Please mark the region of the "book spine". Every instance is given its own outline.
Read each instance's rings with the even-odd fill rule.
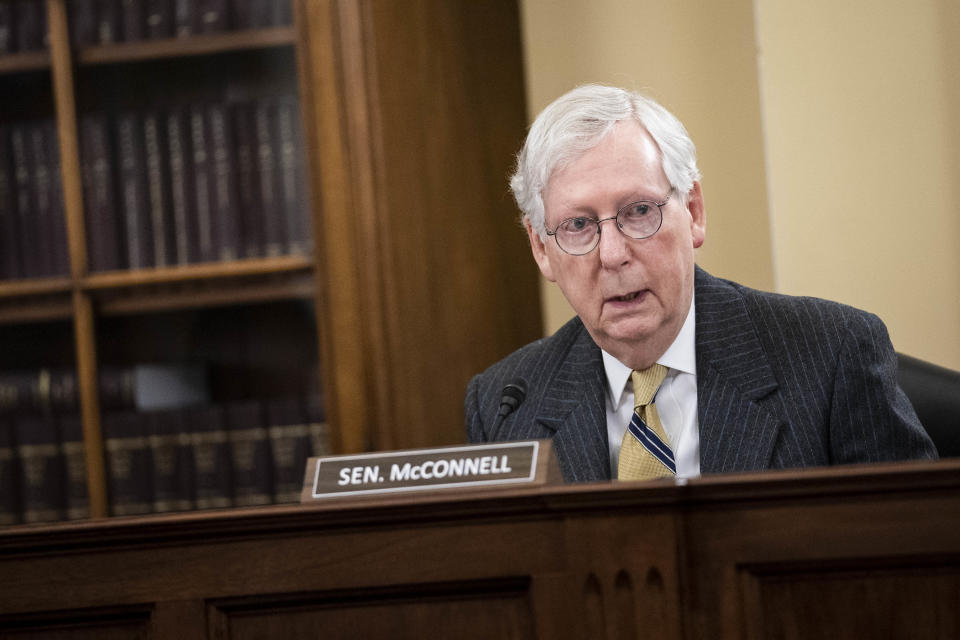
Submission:
[[[195,215],[197,232],[197,260],[205,262],[216,260],[216,253],[213,241],[212,208],[212,160],[209,153],[204,112],[202,105],[193,105],[189,111],[189,121],[193,162]]]
[[[86,468],[86,458],[82,430],[82,422],[79,415],[72,413],[60,416],[60,436],[65,464],[66,482],[65,496],[66,500],[66,518],[71,519],[82,519],[90,516]]]
[[[114,196],[114,180],[111,148],[106,117],[99,115],[87,115],[81,121],[81,146],[84,158],[82,177],[84,181],[84,191],[88,206],[87,218],[89,259],[91,270],[96,271],[114,270],[121,268],[119,238],[119,221],[116,215]]]
[[[96,14],[94,0],[74,0],[68,4],[71,36],[73,45],[83,47],[95,44],[98,38]]]
[[[148,37],[152,39],[172,38],[174,34],[172,0],[146,0],[146,28]]]
[[[18,214],[16,206],[15,172],[11,157],[9,129],[0,122],[0,280],[15,279],[21,277],[20,258],[20,235],[18,227]]]
[[[170,250],[174,244],[169,232],[171,227],[167,219],[169,208],[169,184],[167,167],[163,153],[164,144],[163,135],[162,116],[155,112],[147,112],[144,116],[144,135],[148,192],[148,204],[154,266],[163,267],[171,265],[174,257]]]
[[[233,503],[232,492],[231,454],[225,426],[222,408],[214,405],[190,411],[191,435],[192,447],[196,471],[196,508],[201,509],[230,507]]]
[[[13,52],[15,41],[13,35],[14,19],[13,2],[0,2],[0,55],[8,54]]]
[[[191,238],[196,235],[191,233],[192,213],[192,163],[188,155],[189,151],[183,118],[178,109],[171,109],[166,117],[168,138],[171,185],[171,201],[173,216],[175,259],[176,264],[186,264],[192,261],[191,248]]]
[[[227,0],[199,0],[200,10],[199,20],[201,33],[215,33],[227,30],[229,16],[228,14],[229,10]]]
[[[146,22],[144,0],[120,0],[120,6],[119,10],[120,16],[119,24],[120,23],[122,39],[127,42],[134,42],[143,40],[146,36]]]
[[[236,176],[234,168],[228,113],[225,104],[212,104],[208,110],[211,154],[213,165],[214,187],[213,219],[214,241],[218,260],[227,261],[238,259],[240,252],[240,235],[237,214]]]
[[[39,12],[41,41],[40,48],[49,50],[50,46],[50,36],[47,11],[46,8],[46,0],[38,0]]]
[[[102,367],[98,373],[98,382],[102,409],[109,410],[133,409],[136,405],[136,374],[133,368]]]
[[[18,457],[20,461],[22,474],[22,494],[23,521],[27,523],[56,521],[63,518],[65,514],[65,499],[64,494],[65,480],[63,460],[59,446],[54,423],[50,415],[32,414],[21,414],[14,419],[17,426]]]
[[[154,487],[153,504],[153,512],[183,511],[194,509],[193,486],[193,461],[190,436],[185,430],[185,422],[181,411],[162,411],[150,414],[152,427],[149,439],[154,468],[153,483]]]
[[[120,36],[119,11],[118,0],[96,0],[97,37],[99,44],[110,44],[120,41]]]
[[[22,493],[20,462],[17,456],[15,430],[13,422],[0,415],[0,485],[3,489],[0,493],[0,526],[18,524],[21,519],[21,512],[20,497]]]
[[[303,408],[297,398],[272,399],[267,405],[268,431],[273,459],[274,483],[274,495],[276,503],[298,502],[300,497],[306,463],[311,454],[312,448],[310,429]]]
[[[262,410],[257,402],[239,402],[229,404],[225,407],[227,431],[229,439],[233,474],[234,506],[246,506],[267,504],[271,503],[273,494],[272,477],[272,459],[268,432],[263,423]]]
[[[75,371],[65,369],[53,371],[50,378],[49,399],[49,406],[52,411],[68,414],[74,413],[79,409],[78,388]]]
[[[32,161],[32,179],[34,211],[34,224],[31,244],[26,246],[36,255],[36,276],[50,276],[56,271],[54,242],[55,236],[54,210],[51,168],[51,160],[49,156],[44,123],[37,123],[30,127],[29,133],[31,146],[29,156]]]
[[[141,269],[153,265],[151,230],[148,218],[143,149],[139,116],[133,112],[124,112],[118,116],[116,123],[117,130],[119,181],[126,233],[127,263],[129,269]]]
[[[34,378],[14,372],[7,372],[0,375],[0,412],[11,412],[23,408],[33,407],[32,384]]]
[[[134,412],[106,413],[103,420],[109,500],[111,515],[129,515],[150,513],[153,505],[153,463],[149,440],[149,432],[145,426],[143,416]]]
[[[52,240],[54,257],[53,264],[55,275],[69,275],[71,271],[64,190],[63,189],[60,158],[56,126],[53,119],[46,120],[44,135],[48,150],[47,154],[50,159],[51,173],[51,184],[53,208],[53,231],[54,235]]]
[[[271,11],[270,22],[272,26],[288,26],[292,24],[292,9],[291,0],[273,0],[271,3]]]
[[[260,217],[264,228],[264,247],[266,256],[277,256],[283,254],[284,242],[278,190],[279,178],[275,129],[273,125],[275,112],[266,100],[257,102],[254,109],[254,118],[257,152],[259,187],[261,203]]]
[[[249,0],[251,5],[252,25],[255,28],[263,28],[273,26],[273,17],[272,4],[274,0]]]
[[[263,244],[262,206],[260,196],[256,145],[253,133],[253,113],[251,104],[236,104],[232,109],[236,149],[236,158],[238,177],[237,205],[241,240],[242,256],[248,258],[260,257],[264,255]]]
[[[173,10],[174,16],[174,29],[176,37],[189,37],[197,32],[196,15],[196,0],[173,0],[174,6]]]
[[[281,188],[287,245],[287,253],[295,255],[306,255],[310,253],[309,228],[306,213],[307,208],[304,169],[304,162],[302,156],[302,149],[299,144],[300,136],[297,104],[294,98],[288,97],[278,101],[277,110],[278,133],[280,152]]]
[[[14,28],[16,40],[15,49],[22,52],[37,50],[41,49],[43,45],[43,27],[45,11],[41,0],[19,0],[13,8],[14,16]]]
[[[250,0],[231,0],[229,4],[229,21],[233,29],[238,30],[243,30],[253,28],[253,17],[251,13],[251,5]]]
[[[31,183],[31,160],[29,152],[29,131],[27,124],[19,123],[10,130],[17,216],[17,227],[20,234],[19,238],[21,249],[21,275],[26,278],[38,275],[40,271],[39,256],[36,250],[38,231],[33,199],[33,191]]]

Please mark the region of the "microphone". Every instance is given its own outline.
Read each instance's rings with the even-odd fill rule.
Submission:
[[[502,391],[499,410],[494,423],[490,431],[491,436],[489,440],[495,441],[499,430],[505,418],[516,409],[522,403],[525,398],[527,386],[526,381],[522,378],[514,378],[506,384]]]

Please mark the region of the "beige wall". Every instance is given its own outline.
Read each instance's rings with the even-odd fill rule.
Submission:
[[[839,300],[875,312],[886,322],[896,349],[960,370],[960,208],[957,204],[960,193],[960,45],[960,2],[952,0],[808,0],[803,3],[757,0],[760,84],[762,96],[777,288],[785,293],[815,295]]]
[[[697,146],[708,213],[707,241],[697,261],[712,273],[759,288],[831,298],[869,309],[886,320],[897,349],[960,369],[960,256],[953,246],[960,233],[960,216],[950,211],[960,175],[960,127],[948,115],[960,113],[960,52],[955,41],[959,34],[957,0],[812,0],[800,4],[778,0],[731,0],[724,2],[622,0],[521,0],[527,65],[528,104],[531,118],[564,90],[594,80],[644,90],[685,122]],[[545,332],[552,332],[573,314],[555,286],[544,283]],[[900,203],[892,214],[890,200]]]

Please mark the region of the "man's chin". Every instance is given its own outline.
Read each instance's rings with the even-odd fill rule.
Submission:
[[[599,346],[609,353],[626,352],[634,351],[638,349],[642,350],[645,345],[655,342],[661,325],[650,318],[630,318],[614,323],[609,326],[601,327],[600,331],[590,332]]]

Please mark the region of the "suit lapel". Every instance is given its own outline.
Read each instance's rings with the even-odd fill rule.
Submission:
[[[561,362],[536,411],[535,420],[540,427],[553,433],[553,443],[566,481],[577,482],[605,480],[610,478],[610,472],[604,396],[606,383],[600,351],[582,325],[566,356]]]
[[[701,466],[702,473],[768,469],[780,425],[784,422],[781,405],[775,391],[778,385],[740,293],[730,283],[714,278],[697,267],[695,279],[697,373]]]

